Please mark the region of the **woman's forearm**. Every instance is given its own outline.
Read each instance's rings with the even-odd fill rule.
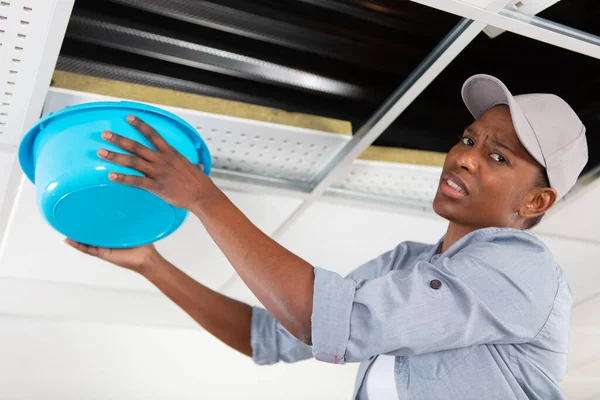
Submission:
[[[158,132],[137,117],[129,115],[127,120],[152,143],[154,150],[121,135],[107,131],[103,133],[103,138],[129,154],[101,149],[98,155],[116,164],[129,167],[134,166],[143,176],[110,172],[109,178],[116,182],[150,191],[174,206],[192,211],[196,215],[246,284],[267,309],[287,330],[305,343],[310,343],[314,273],[311,265],[282,247],[258,229],[243,215],[202,171],[202,167],[192,163],[164,140]]]
[[[199,218],[211,236],[245,283],[273,316],[291,333],[309,345],[310,341],[314,278],[313,266],[281,246],[260,230],[207,178],[203,183],[203,196],[191,211]]]
[[[227,345],[252,358],[251,337],[251,326],[252,308],[248,305],[230,298],[212,290],[199,283],[165,260],[157,260],[158,265],[145,269],[143,275],[205,329]]]

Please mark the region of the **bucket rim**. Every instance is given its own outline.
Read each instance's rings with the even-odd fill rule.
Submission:
[[[35,141],[42,129],[44,124],[53,119],[63,118],[84,110],[95,109],[103,109],[118,108],[119,110],[130,109],[135,112],[150,113],[159,115],[177,123],[182,127],[182,131],[192,142],[197,150],[199,158],[199,162],[203,164],[205,174],[208,176],[212,167],[212,162],[209,150],[204,141],[196,130],[187,122],[178,116],[160,108],[137,102],[129,101],[104,101],[100,102],[95,102],[85,103],[67,107],[59,111],[50,113],[39,120],[24,136],[19,147],[18,158],[19,156],[19,162],[24,173],[31,182],[35,184],[35,168],[33,160],[33,149]]]

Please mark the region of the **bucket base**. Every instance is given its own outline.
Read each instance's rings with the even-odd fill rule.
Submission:
[[[179,226],[185,217],[186,212],[175,208],[166,203],[152,193],[139,189],[116,184],[112,185],[102,185],[83,188],[66,194],[54,205],[52,214],[54,218],[55,226],[61,233],[73,240],[89,245],[114,248],[136,247],[151,243],[165,236]]]

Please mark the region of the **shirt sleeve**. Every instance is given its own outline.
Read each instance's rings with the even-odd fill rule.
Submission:
[[[409,260],[413,260],[417,254],[420,254],[432,247],[423,243],[409,242],[402,242],[393,249],[363,264],[351,272],[348,276],[359,285],[363,282],[369,280],[385,275],[393,269],[398,270],[406,270],[410,265]]]
[[[443,259],[435,264],[420,260],[409,269],[394,270],[374,279],[358,282],[351,276],[344,278],[335,273],[315,267],[315,279],[312,320],[312,351],[316,359],[333,363],[360,362],[379,354],[407,356],[482,344],[523,343],[533,340],[544,325],[551,311],[558,288],[558,267],[544,245],[535,238],[523,235],[517,239],[500,238],[472,244],[451,257]],[[437,289],[430,283],[436,279],[442,284]]]
[[[292,362],[313,358],[312,348],[302,342],[292,335],[265,309],[254,307],[252,314],[251,345],[253,352],[253,360],[260,365],[270,365],[279,361]],[[362,265],[349,274],[353,279],[361,282],[381,276],[390,271],[392,266],[402,261],[403,257],[410,256],[409,248],[418,251],[427,246],[417,243],[404,242],[388,252]]]
[[[263,308],[253,307],[252,311],[251,332],[251,344],[254,362],[259,365],[269,365],[281,361],[289,363],[308,359],[313,357],[311,347],[302,342],[292,335],[280,324],[275,320],[276,319]]]

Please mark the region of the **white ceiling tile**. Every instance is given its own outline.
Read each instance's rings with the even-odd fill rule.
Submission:
[[[434,243],[445,233],[447,222],[440,218],[429,216],[419,216],[388,212],[359,207],[322,202],[317,202],[279,239],[282,245],[314,265],[337,272],[344,275],[373,258],[393,248],[399,243],[407,240]]]
[[[575,376],[572,377],[567,373],[565,380],[561,382],[561,386],[565,392],[568,399],[571,400],[594,400],[600,398],[600,380],[587,378],[582,378]]]
[[[494,0],[459,0],[463,3],[466,3],[484,9],[488,7]]]
[[[600,308],[600,296],[598,296],[573,307],[571,315],[571,323],[568,376],[593,377],[600,381],[600,313],[597,312]]]
[[[228,261],[211,238],[198,219],[194,216],[190,214],[183,225],[174,233],[165,239],[157,243],[157,248],[162,255],[171,263],[179,268],[196,280],[209,287],[215,289],[219,287],[229,279],[234,272]]]
[[[573,363],[573,365],[569,367],[569,374],[575,376],[579,377],[594,378],[600,382],[600,356],[580,363]],[[598,335],[596,339],[600,339],[600,335]]]
[[[597,267],[600,259],[600,244],[556,238],[535,233],[549,248],[557,261],[563,269],[570,287],[573,293],[575,303],[585,300],[600,292],[600,287],[596,284],[600,279],[600,268]]]
[[[576,328],[572,328],[570,332],[569,343],[569,350],[568,359],[569,371],[590,362],[600,358],[600,334],[596,332],[592,332],[584,330],[580,330]]]
[[[597,295],[592,298],[574,306],[571,315],[571,326],[578,329],[597,332],[600,336],[600,295]],[[598,346],[600,346],[600,339],[598,342]]]
[[[220,288],[235,272],[224,255],[210,237],[208,233],[200,222],[194,215],[190,214],[182,227],[169,237],[158,243],[157,247],[163,256],[175,265],[203,284],[213,289]],[[268,234],[272,233],[293,211],[300,204],[300,200],[294,199],[288,197],[227,191],[227,195],[230,199],[259,229]]]
[[[49,226],[41,216],[36,205],[34,185],[27,181],[23,181],[18,198],[3,246],[4,251],[0,255],[0,276],[67,282],[135,289],[148,289],[152,290],[152,286],[139,276],[132,272],[108,264],[96,259],[81,254],[63,243],[63,237]]]
[[[534,15],[547,8],[559,1],[560,0],[507,0],[505,3],[507,9],[513,10],[517,10],[526,14]],[[459,0],[460,2],[469,4],[483,9],[487,8],[494,3],[494,0]]]
[[[0,205],[4,196],[4,192],[10,176],[9,172],[11,171],[15,158],[15,154],[10,152],[5,152],[0,149]]]
[[[545,233],[555,235],[572,238],[600,242],[600,209],[597,204],[600,204],[600,179],[598,179],[570,198],[566,198],[563,204],[556,204],[556,212],[550,212],[534,230],[536,232],[541,234]]]
[[[46,282],[28,279],[0,278],[0,315],[9,315],[30,318],[42,318],[48,320],[91,322],[110,324],[194,328],[198,325],[182,310],[160,292],[121,290],[113,288],[54,282]]]
[[[64,244],[62,235],[53,230],[41,217],[36,207],[34,186],[27,180],[21,187],[21,191],[7,237],[3,252],[0,256],[0,276],[111,287],[118,288],[155,291],[156,289],[143,278],[133,273],[81,254]],[[233,274],[233,269],[196,218],[191,214],[180,229],[171,236],[157,244],[159,251],[171,262],[204,284],[212,288],[217,288],[224,284]],[[260,228],[269,233],[285,219],[299,203],[299,200],[284,197],[228,192],[228,197]]]
[[[267,234],[273,233],[291,214],[296,208],[300,206],[301,200],[284,196],[250,193],[227,190],[225,192],[231,201],[242,210],[245,215],[260,229]]]

